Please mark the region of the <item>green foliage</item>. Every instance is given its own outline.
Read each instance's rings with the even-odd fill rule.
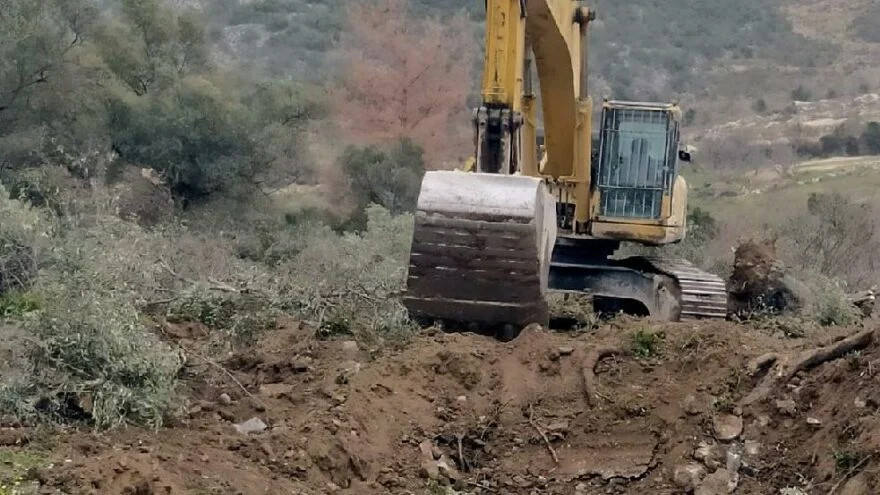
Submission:
[[[42,306],[42,302],[32,293],[15,290],[11,290],[0,294],[0,317],[8,317],[21,318],[28,314],[39,310]]]
[[[11,199],[5,189],[0,184],[0,216],[3,220],[0,224],[0,295],[10,290],[17,290],[26,288],[39,269],[44,251],[48,249],[46,238],[50,232],[49,222],[37,211],[17,200]]]
[[[217,191],[240,177],[250,177],[251,158],[256,148],[254,140],[248,131],[244,108],[228,100],[211,81],[198,77],[182,80],[179,86],[162,95],[116,102],[110,107],[111,139],[124,160],[134,163],[148,163],[168,177],[173,190],[183,197],[197,197]]]
[[[767,103],[763,98],[759,98],[753,103],[752,108],[756,113],[761,114],[765,113],[768,109]]]
[[[796,150],[799,155],[806,157],[827,157],[843,155],[854,156],[862,154],[873,155],[880,155],[880,122],[868,122],[861,134],[853,134],[851,126],[843,125],[838,127],[831,133],[821,137],[818,143],[812,142],[803,142],[797,145]]]
[[[50,463],[44,454],[29,450],[3,449],[0,453],[0,495],[22,495],[26,493],[33,493],[26,482],[32,481],[37,482],[34,475],[40,468],[44,468]]]
[[[869,154],[876,155],[880,154],[880,122],[868,122],[861,136],[860,139],[863,144],[865,152]]]
[[[810,284],[813,292],[813,300],[806,310],[813,321],[823,326],[847,326],[854,325],[861,321],[862,315],[860,311],[849,299],[841,283],[835,280],[822,277],[814,277]]]
[[[285,81],[274,82],[259,72],[244,78],[236,66],[222,69],[211,65],[209,54],[211,47],[204,18],[200,14],[170,8],[163,0],[114,0],[119,8],[97,11],[89,0],[20,1],[11,4],[0,22],[0,57],[17,62],[0,66],[0,170],[4,170],[3,180],[15,186],[15,192],[42,206],[53,198],[35,181],[10,181],[9,171],[51,163],[65,166],[81,178],[92,178],[105,172],[94,168],[111,149],[119,155],[118,166],[150,167],[164,174],[178,199],[189,200],[219,191],[244,190],[305,177],[300,138],[305,122],[319,115],[321,95]]]
[[[835,193],[830,194],[814,193],[808,197],[805,213],[784,223],[779,230],[791,253],[789,257],[794,268],[803,272],[815,272],[828,277],[845,279],[854,283],[860,283],[866,274],[863,267],[853,263],[852,260],[870,259],[877,248],[874,238],[875,228],[874,214],[869,205],[854,202],[851,198]]]
[[[861,456],[855,452],[847,450],[835,450],[832,455],[838,475],[845,475],[861,461]]]
[[[800,85],[792,91],[791,96],[792,100],[797,101],[811,101],[812,97],[812,92],[807,88],[802,85]]]
[[[26,323],[32,339],[27,347],[33,373],[31,393],[21,399],[31,408],[30,415],[55,417],[62,421],[77,419],[83,413],[97,428],[111,428],[131,423],[159,426],[175,406],[177,375],[183,363],[179,356],[144,327],[137,310],[125,297],[117,294],[83,290],[91,282],[73,274],[60,281],[45,282],[40,289],[46,300],[45,307]]]
[[[859,38],[870,43],[880,43],[880,5],[873,3],[868,3],[865,12],[855,18],[850,26],[850,30]]]
[[[270,297],[256,292],[244,293],[229,288],[193,287],[170,304],[167,314],[169,321],[182,323],[199,322],[212,329],[225,331],[239,342],[248,343],[268,329],[274,324],[276,313],[273,302]]]
[[[662,334],[643,329],[640,329],[632,334],[630,344],[631,350],[636,357],[649,358],[657,356],[660,351],[660,344],[663,338]]]
[[[288,308],[315,322],[323,336],[351,334],[364,338],[384,338],[409,334],[411,327],[406,311],[398,298],[405,285],[406,269],[412,230],[412,217],[408,215],[393,216],[386,209],[374,205],[366,209],[367,220],[366,229],[359,233],[336,234],[328,228],[316,228],[308,236],[309,241],[296,253],[278,263],[272,271],[284,281],[283,299],[290,302]]]
[[[356,198],[361,212],[370,204],[379,204],[394,214],[414,211],[418,197],[424,170],[423,150],[409,139],[402,139],[396,143],[387,151],[375,146],[360,147],[349,147],[340,158],[341,167],[351,182],[352,191]]]
[[[724,0],[677,0],[664,2],[642,1],[624,2],[601,0],[590,5],[597,9],[600,23],[594,24],[592,49],[593,65],[601,76],[609,82],[616,98],[654,99],[667,100],[670,93],[679,93],[692,88],[700,88],[705,79],[696,68],[726,57],[744,59],[759,57],[794,65],[820,64],[834,52],[830,44],[807,39],[795,32],[778,5],[769,4],[763,0],[745,0],[734,3]]]

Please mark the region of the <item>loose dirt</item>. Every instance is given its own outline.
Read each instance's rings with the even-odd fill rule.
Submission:
[[[880,460],[880,348],[876,344],[802,372],[775,387],[767,399],[741,408],[738,402],[762,381],[761,371],[747,369],[750,361],[769,352],[784,355],[830,343],[857,330],[835,330],[803,340],[779,339],[748,327],[725,322],[654,325],[641,321],[619,319],[589,333],[558,333],[531,327],[510,344],[475,335],[427,332],[397,350],[364,348],[353,342],[319,341],[309,327],[287,321],[252,347],[213,365],[195,365],[187,370],[190,403],[179,419],[159,431],[132,429],[101,435],[79,432],[57,432],[28,446],[22,429],[4,429],[9,452],[49,448],[47,462],[28,474],[36,493],[103,494],[422,494],[426,493],[573,494],[638,494],[717,493],[770,494],[788,488],[790,493],[878,493]],[[612,348],[622,351],[599,360],[595,368],[594,397],[586,400],[583,363],[597,348]],[[197,345],[199,332],[178,332],[182,345]],[[252,433],[241,433],[234,427],[254,418]]]

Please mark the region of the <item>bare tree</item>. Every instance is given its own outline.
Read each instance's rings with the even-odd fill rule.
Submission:
[[[474,59],[472,31],[462,14],[444,22],[436,18],[419,21],[409,14],[407,0],[379,0],[353,3],[348,9],[349,27],[340,44],[344,67],[340,85],[334,99],[344,129],[356,142],[373,144],[403,137],[410,138],[425,149],[428,160],[436,162],[450,151],[454,126],[460,121],[466,123],[466,100],[471,84],[471,71]]]

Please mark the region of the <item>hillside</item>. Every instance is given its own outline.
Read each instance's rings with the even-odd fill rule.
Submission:
[[[866,31],[853,23],[867,11],[867,3],[857,0],[842,2],[801,2],[750,0],[741,2],[681,0],[660,3],[647,0],[624,2],[598,0],[592,5],[600,15],[593,27],[593,65],[597,96],[642,99],[680,99],[704,110],[702,121],[720,122],[722,118],[706,100],[737,103],[762,98],[781,107],[788,104],[791,91],[801,84],[811,88],[812,94],[824,96],[832,89],[839,94],[859,92],[860,87],[875,80],[871,62],[876,61],[876,43],[852,33]],[[203,3],[203,10],[212,22],[213,37],[220,51],[230,56],[245,57],[252,62],[296,78],[323,77],[329,51],[346,25],[340,13],[347,4],[342,0],[315,2],[308,0],[258,0],[243,2],[227,0]],[[446,16],[465,9],[475,21],[473,29],[479,31],[483,12],[477,1],[449,0],[440,2],[416,1],[411,9],[418,15]],[[815,20],[832,10],[836,22],[819,26]],[[199,0],[191,0],[186,5],[198,5]]]

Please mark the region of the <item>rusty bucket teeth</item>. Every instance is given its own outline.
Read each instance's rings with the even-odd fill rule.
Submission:
[[[518,176],[443,171],[427,173],[423,182],[418,204],[404,304],[414,317],[482,325],[526,325],[532,323],[546,324],[549,317],[546,298],[549,263],[556,235],[554,202],[540,179]]]

